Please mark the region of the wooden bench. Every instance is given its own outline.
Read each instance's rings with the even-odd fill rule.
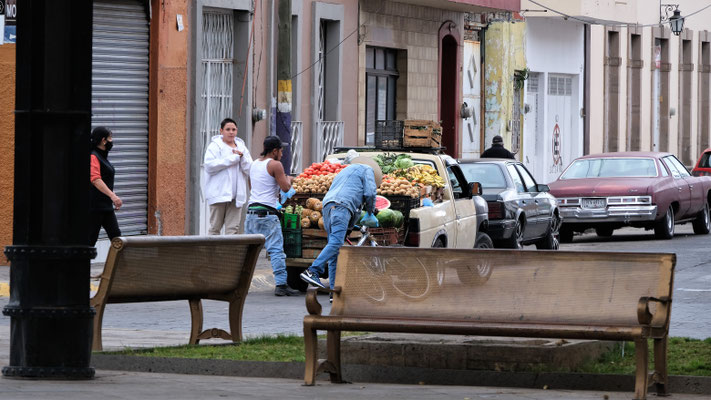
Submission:
[[[313,385],[318,372],[328,372],[332,382],[343,382],[340,361],[340,331],[397,332],[412,333],[634,341],[636,348],[636,370],[635,399],[645,399],[650,379],[655,383],[658,395],[667,395],[667,373],[666,350],[671,308],[674,269],[676,258],[674,254],[546,251],[469,250],[366,247],[343,247],[340,252],[331,315],[322,315],[315,288],[308,291],[306,303],[309,314],[304,319],[305,353],[306,358],[305,385]],[[327,330],[327,360],[317,360],[317,330]],[[654,339],[654,374],[648,375],[648,340]]]
[[[237,342],[242,341],[242,311],[259,253],[264,244],[264,237],[260,235],[231,235],[227,236],[142,236],[113,238],[96,295],[89,302],[96,310],[93,334],[93,351],[102,351],[102,320],[106,304],[184,300],[188,300],[191,314],[190,344],[198,344],[200,339],[220,338]],[[221,329],[202,330],[203,320],[202,299],[219,300],[229,302],[229,333]],[[158,320],[161,315],[154,315]]]

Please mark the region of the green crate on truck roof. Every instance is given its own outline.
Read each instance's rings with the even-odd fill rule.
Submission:
[[[296,229],[292,229],[284,228],[282,231],[283,235],[284,249],[285,254],[287,258],[302,258],[302,232],[300,228]]]

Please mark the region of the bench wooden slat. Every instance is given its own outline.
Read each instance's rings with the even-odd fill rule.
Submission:
[[[264,243],[263,235],[230,235],[226,236],[151,236],[115,238],[112,242],[97,293],[91,300],[91,305],[97,309],[94,326],[93,350],[102,350],[101,329],[103,313],[106,304],[116,303],[189,300],[191,313],[191,345],[203,338],[214,337],[229,337],[235,342],[241,340],[241,314],[259,253]],[[230,333],[214,329],[202,331],[203,314],[201,299],[210,299],[230,302],[229,315]]]
[[[317,371],[330,372],[332,382],[341,382],[340,351],[340,334],[343,330],[496,336],[615,340],[634,340],[639,351],[646,354],[648,337],[655,339],[655,373],[653,377],[659,395],[667,394],[666,345],[670,319],[674,269],[676,258],[674,254],[645,253],[428,249],[355,247],[345,246],[340,251],[331,315],[320,315],[321,308],[312,289],[307,295],[307,309],[311,313],[304,318],[306,361],[305,384],[312,385]],[[645,399],[648,381],[646,358],[638,356],[635,392],[635,399]],[[328,359],[317,363],[317,330],[328,330]]]

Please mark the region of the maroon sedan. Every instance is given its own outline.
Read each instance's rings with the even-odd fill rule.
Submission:
[[[711,199],[711,177],[705,176],[698,177],[692,176],[682,163],[671,153],[645,152],[620,152],[584,156],[574,160],[555,182],[549,184],[551,194],[556,197],[563,221],[560,236],[562,242],[571,242],[574,232],[582,232],[589,228],[594,228],[599,236],[607,237],[612,235],[614,230],[626,226],[653,229],[657,238],[668,239],[673,238],[675,225],[692,221],[695,234],[708,234],[711,230],[711,222],[709,216],[709,203]]]

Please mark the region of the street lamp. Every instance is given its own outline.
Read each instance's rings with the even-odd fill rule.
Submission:
[[[683,31],[684,19],[681,15],[680,11],[677,4],[660,4],[660,24],[668,22],[671,30],[673,34],[677,36]],[[673,11],[673,15],[669,17],[669,13]]]

